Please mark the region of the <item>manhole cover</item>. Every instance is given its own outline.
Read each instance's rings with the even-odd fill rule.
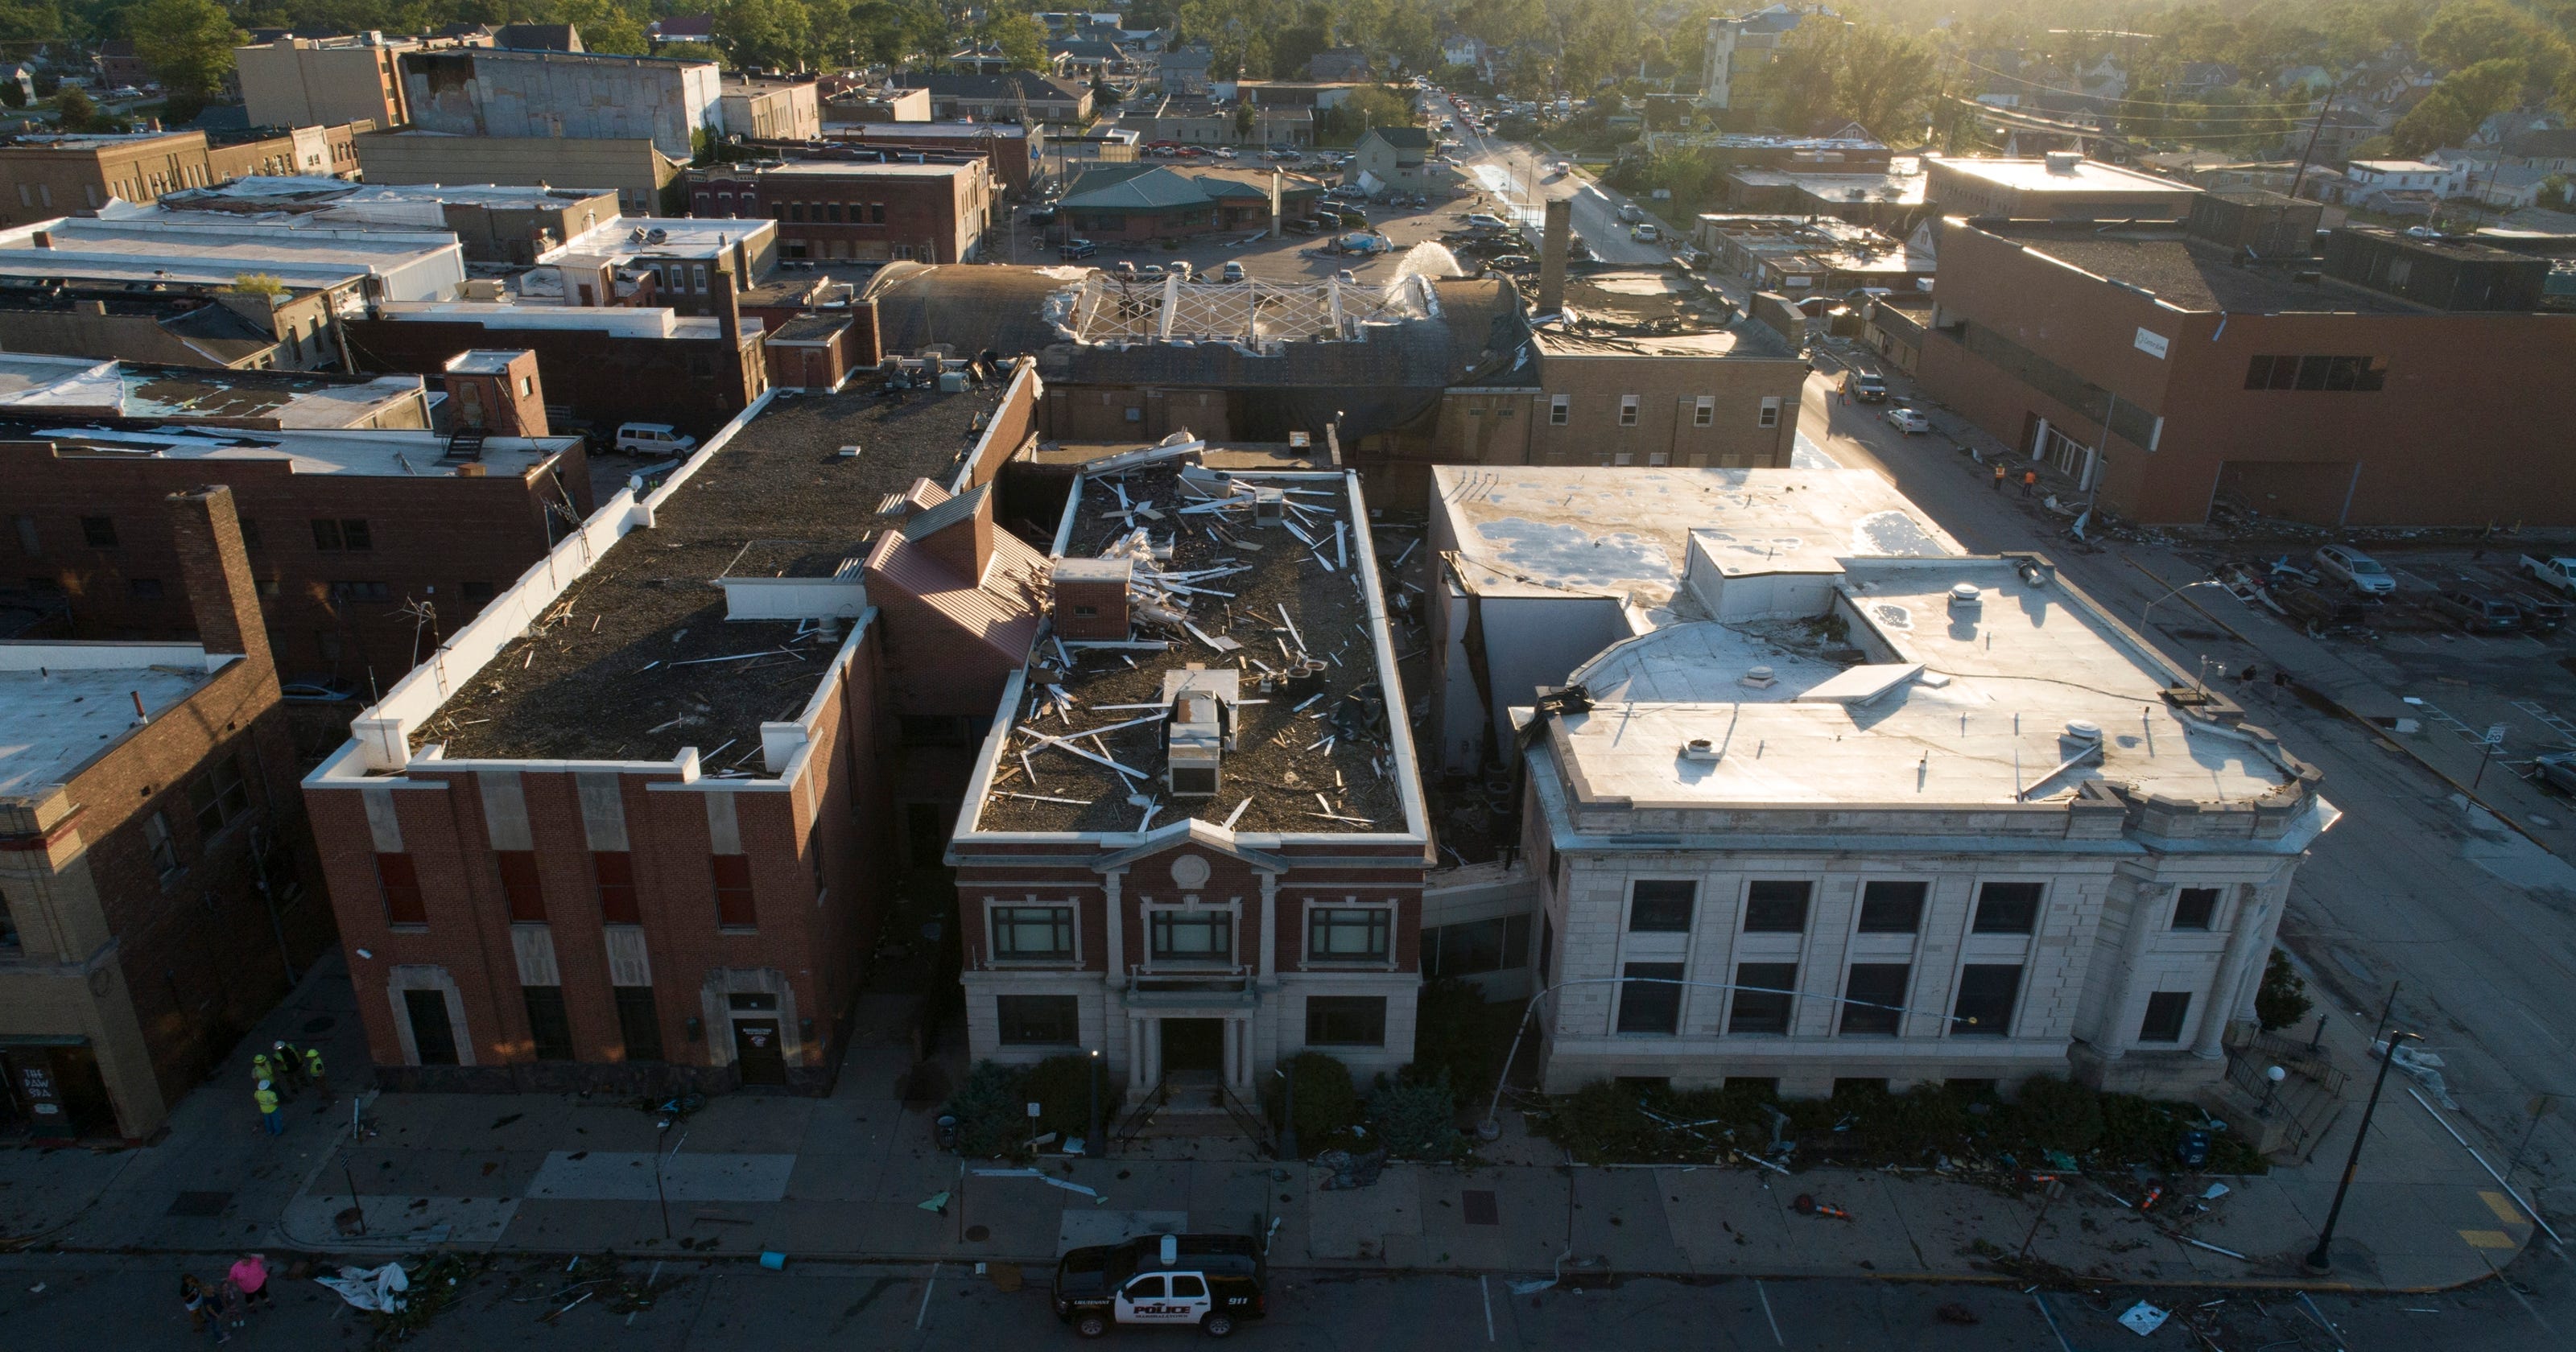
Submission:
[[[315,1017],[306,1021],[302,1026],[302,1032],[308,1035],[318,1034],[329,1031],[336,1026],[336,1017],[324,1015]]]
[[[989,1238],[989,1230],[986,1226],[976,1225],[967,1227],[964,1237],[971,1242],[981,1242]]]
[[[183,1191],[177,1195],[166,1214],[172,1217],[217,1217],[228,1208],[234,1194],[228,1191]]]
[[[1478,1190],[1466,1190],[1461,1193],[1461,1206],[1465,1224],[1484,1226],[1499,1226],[1498,1194],[1494,1191]]]

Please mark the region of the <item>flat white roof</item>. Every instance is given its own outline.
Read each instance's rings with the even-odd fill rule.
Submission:
[[[1847,587],[1872,639],[1896,659],[1856,664],[1826,659],[1805,620],[1734,624],[1705,621],[1673,625],[1613,646],[1571,675],[1596,701],[1590,713],[1564,715],[1559,748],[1592,796],[1632,798],[1640,807],[1827,803],[1951,807],[2065,800],[2088,778],[2201,802],[2240,802],[2268,795],[2296,779],[2267,739],[2194,716],[2165,702],[2163,689],[2188,682],[2059,581],[2029,582],[2010,559],[1850,560]],[[2080,759],[2088,744],[2068,736],[2071,723],[2099,729],[2101,754]],[[1979,589],[1975,608],[1952,608],[1950,590],[1965,582]],[[1712,760],[1686,758],[1682,747],[1701,738],[1720,753]],[[1755,667],[1768,667],[1772,684],[1743,684]]]
[[[353,383],[257,372],[129,366],[117,361],[0,352],[0,414],[21,418],[60,416],[55,410],[113,410],[116,416],[140,418],[253,414],[274,417],[285,428],[342,429],[367,418],[389,405],[421,396],[424,381],[418,375],[389,376]]]
[[[2019,191],[2153,191],[2190,194],[2202,191],[2191,185],[2088,159],[2077,161],[2070,170],[2054,170],[2046,160],[1992,157],[1928,158],[1924,164],[2000,184]]]
[[[14,668],[23,660],[27,669],[0,670],[0,797],[35,797],[64,782],[97,755],[111,748],[134,726],[136,697],[153,718],[178,705],[209,679],[202,648],[183,650],[170,645],[133,644],[132,665],[105,667],[63,667],[41,660],[53,653],[74,661],[115,660],[119,645],[8,645],[7,663]],[[197,654],[192,665],[182,661],[184,650]]]
[[[2452,172],[2448,167],[2420,160],[2390,159],[2350,160],[2348,167],[2383,173],[2419,173],[2440,175]]]
[[[1624,594],[1651,609],[1672,606],[1696,536],[1727,574],[1831,570],[1840,558],[1856,555],[1957,555],[1965,551],[1884,480],[1866,470],[1771,468],[1744,469],[1434,466],[1432,511],[1446,517],[1470,581],[1484,595],[1519,596]]]
[[[621,260],[645,255],[711,258],[749,237],[775,233],[775,222],[759,218],[668,218],[617,216],[575,236],[537,258],[543,264],[567,255],[594,254]]]
[[[471,322],[490,328],[523,328],[597,331],[619,337],[669,339],[720,339],[723,322],[714,316],[681,316],[671,309],[659,307],[592,307],[522,303],[453,301],[449,302],[384,302],[377,307],[378,316],[395,320]],[[760,319],[746,317],[742,322],[745,334],[759,332],[762,326]]]
[[[827,177],[850,176],[888,178],[908,177],[949,178],[970,172],[976,166],[964,163],[870,163],[839,161],[797,161],[768,167],[758,171],[764,177]]]
[[[122,219],[63,218],[0,231],[0,250],[193,262],[216,260],[238,261],[240,271],[274,271],[274,266],[342,265],[357,271],[401,266],[420,258],[458,249],[455,235],[444,230],[416,230],[303,228],[289,231],[228,220],[186,221],[143,217]],[[33,236],[39,229],[50,234],[50,249],[38,251]]]
[[[172,426],[134,430],[97,428],[68,423],[54,427],[36,427],[34,437],[66,443],[65,453],[172,460],[286,460],[298,474],[370,477],[455,477],[455,466],[441,464],[446,438],[428,429],[324,429],[244,430],[206,426]],[[485,441],[479,462],[490,477],[516,476],[571,447],[574,437],[494,438]]]

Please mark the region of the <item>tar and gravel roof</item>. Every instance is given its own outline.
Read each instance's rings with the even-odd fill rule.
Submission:
[[[66,645],[57,661],[38,671],[49,650],[31,645],[12,655],[12,662],[26,669],[0,670],[0,799],[35,796],[75,775],[96,756],[117,744],[134,726],[137,699],[153,718],[180,704],[210,679],[201,649],[137,645],[143,653],[164,659],[164,664],[90,668],[63,665],[76,652],[82,661],[97,660],[107,645]],[[180,665],[174,658],[192,653],[195,665]]]
[[[730,621],[719,577],[828,575],[865,554],[868,536],[894,523],[878,506],[922,477],[946,483],[1001,400],[998,387],[881,401],[872,388],[861,394],[775,399],[658,509],[654,529],[629,533],[562,595],[545,624],[507,645],[415,732],[415,745],[444,741],[447,759],[671,760],[685,748],[698,748],[711,775],[753,764],[759,755],[761,722],[796,719],[841,640],[795,622]]]
[[[1992,227],[1953,221],[1948,228],[1980,229],[2086,273],[2139,288],[2181,310],[2198,312],[2419,314],[2421,308],[2356,287],[2324,285],[2295,281],[2280,268],[2242,266],[2226,248],[2190,238],[2178,229],[2123,229],[2107,232],[2094,224],[2068,225],[2016,224]]]

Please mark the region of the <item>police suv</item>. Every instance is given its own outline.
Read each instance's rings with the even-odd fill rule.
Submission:
[[[1083,1337],[1102,1337],[1114,1326],[1196,1327],[1211,1337],[1229,1337],[1242,1321],[1266,1315],[1266,1265],[1258,1241],[1249,1236],[1218,1234],[1169,1234],[1135,1237],[1117,1244],[1073,1249],[1060,1258],[1052,1287],[1056,1315]]]

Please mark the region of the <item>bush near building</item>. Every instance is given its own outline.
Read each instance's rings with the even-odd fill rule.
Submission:
[[[990,1061],[978,1062],[941,1112],[956,1118],[959,1153],[969,1157],[1020,1158],[1030,1154],[1029,1139],[1051,1131],[1063,1138],[1088,1136],[1091,1099],[1087,1078],[1093,1071],[1088,1057],[1069,1055],[1053,1057],[1032,1066],[1013,1066]],[[1113,1124],[1124,1099],[1122,1088],[1104,1079],[1100,1092],[1104,1129]],[[1026,1109],[1032,1101],[1041,1105],[1034,1129]]]
[[[2255,998],[2256,1013],[2262,1028],[2267,1031],[2275,1031],[2303,1021],[2312,1007],[2312,1002],[2305,993],[2305,981],[2294,970],[2285,952],[2276,947],[2269,956],[2266,971]]]
[[[1776,1112],[1787,1120],[1775,1129],[1797,1148],[1778,1160],[1794,1171],[1812,1167],[1950,1167],[1970,1173],[2067,1166],[2067,1158],[2085,1170],[2176,1169],[2183,1133],[2208,1121],[2196,1106],[2107,1093],[2047,1076],[2027,1080],[2014,1100],[1929,1084],[1895,1096],[1875,1085],[1843,1087],[1830,1098],[1779,1101],[1766,1086],[1674,1091],[1601,1081],[1550,1102],[1537,1115],[1537,1130],[1586,1163],[1723,1163],[1743,1154],[1765,1157],[1774,1138]],[[2239,1140],[2218,1134],[2202,1173],[2265,1173],[2269,1161]]]
[[[1294,1124],[1302,1152],[1310,1154],[1345,1142],[1342,1135],[1361,1122],[1360,1099],[1347,1064],[1328,1054],[1308,1050],[1282,1061],[1280,1068],[1294,1084]],[[1275,1075],[1268,1078],[1264,1091],[1266,1113],[1274,1124],[1282,1118],[1282,1079]]]

